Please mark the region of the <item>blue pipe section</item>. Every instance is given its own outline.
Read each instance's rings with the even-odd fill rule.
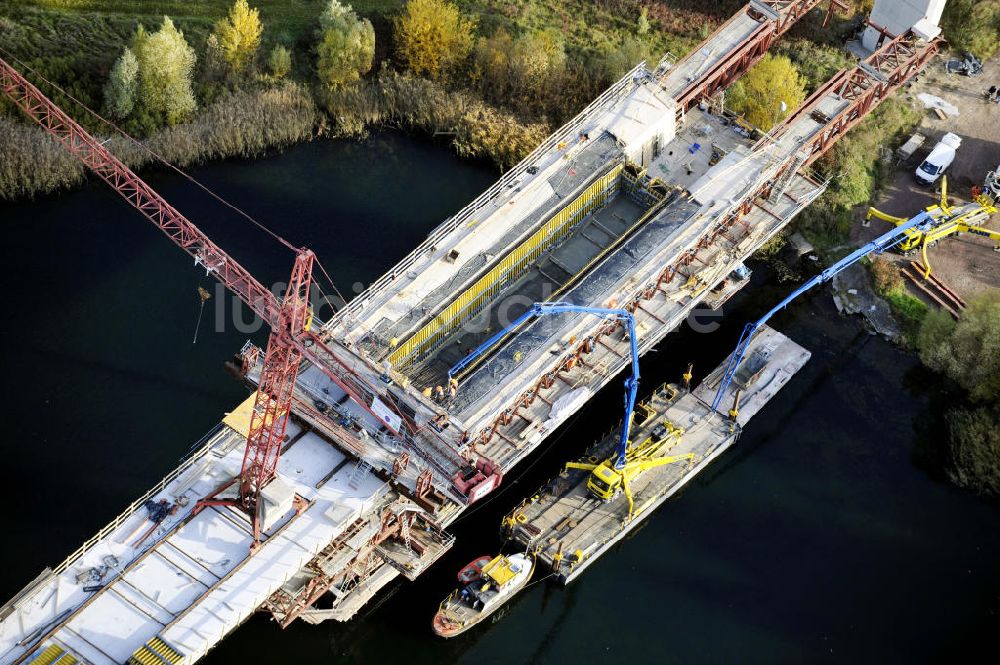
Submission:
[[[625,413],[614,465],[620,471],[625,465],[632,416],[637,395],[640,374],[639,367],[639,355],[633,313],[623,309],[600,308],[580,306],[564,302],[544,302],[535,304],[510,324],[486,340],[448,371],[449,380],[491,349],[508,334],[531,319],[553,314],[572,313],[582,313],[594,315],[604,319],[625,321],[629,337],[631,358],[632,375],[625,379]]]
[[[843,258],[807,281],[779,303],[756,322],[745,326],[735,350],[730,356],[724,376],[712,404],[712,409],[717,410],[756,332],[774,315],[798,297],[818,285],[828,281],[841,272],[871,253],[882,253],[902,241],[907,230],[924,225],[923,231],[930,229],[933,219],[927,211],[920,213]]]

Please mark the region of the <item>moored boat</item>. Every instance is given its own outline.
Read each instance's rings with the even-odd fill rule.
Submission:
[[[500,555],[494,558],[480,557],[461,569],[458,576],[461,586],[450,594],[441,604],[432,624],[435,634],[447,638],[460,634],[471,628],[498,609],[529,582],[534,566],[534,558],[529,554],[516,554],[510,556]]]

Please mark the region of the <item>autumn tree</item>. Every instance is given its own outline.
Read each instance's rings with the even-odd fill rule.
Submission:
[[[217,39],[218,46],[223,56],[235,72],[244,71],[252,61],[260,45],[263,29],[258,10],[249,8],[247,0],[236,0],[231,8],[227,17],[221,20],[216,24],[214,33]]]
[[[268,65],[271,74],[274,78],[279,79],[287,75],[291,70],[292,63],[291,60],[291,54],[288,49],[279,44],[272,49],[268,59]]]
[[[1000,496],[1000,400],[991,405],[970,409],[962,408],[950,409],[946,416],[952,464],[948,474],[957,485],[969,488],[981,494],[991,496]]]
[[[641,7],[637,23],[637,33],[640,35],[646,35],[650,29],[650,22],[648,16],[648,7]]]
[[[375,38],[372,24],[366,19],[359,18],[349,5],[344,5],[336,0],[331,0],[320,16],[320,41],[317,47],[317,69],[321,81],[332,86],[339,86],[357,80],[371,69],[374,57]]]
[[[627,34],[618,44],[606,46],[595,66],[603,76],[606,83],[619,79],[642,61],[655,62],[652,54],[647,44],[642,40]]]
[[[948,42],[955,48],[971,51],[985,61],[1000,48],[1000,0],[950,0],[945,6],[941,24]]]
[[[440,79],[454,70],[471,52],[474,40],[473,33],[475,22],[461,15],[457,7],[446,0],[409,0],[402,15],[395,21],[395,33],[399,56],[406,66],[416,74],[427,75],[433,79]]]
[[[161,28],[155,33],[147,33],[141,25],[137,29],[132,48],[138,63],[139,77],[139,100],[146,111],[162,118],[171,125],[186,119],[197,107],[192,87],[192,73],[196,60],[195,52],[169,18],[165,16]]]
[[[543,102],[548,91],[566,70],[566,56],[562,42],[556,32],[548,30],[531,33],[515,38],[501,28],[493,36],[477,41],[473,57],[475,78],[484,97],[497,103],[535,106]]]
[[[116,118],[121,119],[128,117],[135,106],[139,80],[139,64],[134,53],[131,48],[126,48],[112,68],[108,82],[105,88],[105,105],[110,115]]]
[[[749,123],[762,130],[766,131],[787,115],[790,110],[799,106],[805,99],[805,84],[797,69],[790,59],[785,56],[766,54],[761,61],[749,70],[746,75],[734,84],[727,92],[727,105],[733,111],[744,116]]]
[[[970,301],[960,320],[956,322],[947,314],[939,310],[928,313],[921,327],[917,344],[921,360],[930,368],[945,374],[967,391],[973,400],[983,402],[1000,400],[1000,296],[984,296]]]

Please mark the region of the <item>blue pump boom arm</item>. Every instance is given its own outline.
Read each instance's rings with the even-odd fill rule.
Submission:
[[[632,417],[636,400],[640,375],[638,346],[633,314],[625,309],[586,307],[564,302],[544,302],[535,304],[510,324],[478,346],[448,371],[449,381],[492,348],[511,332],[531,319],[553,314],[572,313],[582,313],[594,315],[604,319],[624,321],[627,328],[630,346],[632,374],[625,379],[625,413],[619,443],[616,449],[615,468],[621,470],[625,464]]]
[[[798,297],[818,285],[828,281],[841,272],[871,253],[882,253],[902,241],[907,230],[923,225],[929,227],[934,219],[925,211],[917,215],[858,249],[821,272],[804,283],[754,323],[745,326],[735,350],[730,356],[724,376],[712,404],[712,409],[717,410],[756,332],[774,315]]]

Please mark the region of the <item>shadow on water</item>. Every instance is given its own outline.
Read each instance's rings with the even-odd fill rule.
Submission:
[[[537,583],[508,606],[502,619],[447,642],[431,635],[430,619],[464,563],[500,548],[499,519],[621,418],[621,381],[616,379],[507,479],[499,492],[452,528],[458,539],[452,551],[414,583],[398,583],[349,624],[295,625],[281,632],[265,616],[255,616],[207,657],[205,663],[579,663],[609,660],[635,663],[692,662],[931,662],[970,651],[996,632],[1000,614],[999,507],[951,487],[940,474],[942,414],[952,395],[912,357],[865,333],[857,321],[840,317],[822,289],[775,316],[774,325],[814,353],[810,362],[750,424],[739,443],[569,588]],[[170,469],[186,449],[247,393],[220,368],[248,336],[235,330],[205,331],[192,346],[196,287],[204,280],[171,245],[106,190],[89,186],[63,196],[0,208],[9,235],[1,267],[9,285],[31,280],[43,298],[8,298],[0,362],[21,384],[6,388],[7,457],[0,501],[27,508],[6,513],[19,547],[4,547],[3,590],[8,597],[39,572],[40,561],[55,563]],[[495,172],[457,160],[444,148],[387,131],[362,142],[315,141],[261,161],[215,164],[198,170],[198,178],[294,242],[314,248],[344,293],[375,278],[495,178]],[[680,374],[693,361],[696,380],[718,364],[735,344],[742,327],[795,287],[772,282],[758,265],[750,286],[729,302],[719,330],[701,335],[684,326],[643,359],[643,394]],[[284,280],[291,258],[174,176],[155,174],[151,184],[263,280]],[[37,262],[38,247],[45,247],[44,269]]]

